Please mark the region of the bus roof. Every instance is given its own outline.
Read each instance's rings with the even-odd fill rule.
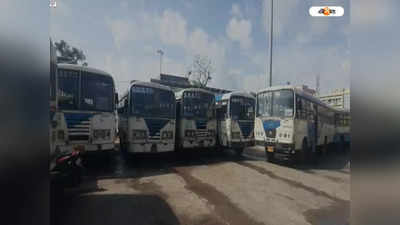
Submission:
[[[326,107],[329,108],[334,111],[338,111],[339,110],[335,108],[320,100],[319,98],[312,95],[308,93],[300,88],[296,87],[292,85],[282,85],[280,86],[275,86],[266,88],[261,90],[257,92],[257,95],[261,93],[269,91],[286,90],[291,90],[295,92],[298,95],[308,100],[318,104]]]
[[[130,88],[133,86],[137,86],[137,85],[141,86],[154,88],[164,90],[173,92],[172,91],[172,89],[170,87],[163,85],[152,82],[151,82],[136,81],[131,83]]]
[[[216,95],[216,99],[217,101],[229,99],[234,96],[238,96],[248,98],[255,99],[255,97],[249,93],[248,92],[240,91],[236,91],[234,92],[223,94],[217,97]]]
[[[183,95],[184,92],[190,91],[201,92],[205,93],[216,96],[215,95],[213,92],[203,89],[199,88],[185,88],[187,89],[183,89],[175,93],[176,99],[181,99]]]
[[[90,67],[74,64],[62,63],[58,63],[57,66],[59,69],[63,69],[78,70],[87,72],[92,73],[99,74],[112,77],[112,75],[104,71]]]

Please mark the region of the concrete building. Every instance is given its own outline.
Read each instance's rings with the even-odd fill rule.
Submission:
[[[295,86],[295,88],[300,89],[306,92],[311,95],[316,96],[317,92],[316,94],[316,90],[310,88],[306,85],[302,85],[298,86]]]
[[[341,89],[337,89],[332,92],[332,93],[321,95],[319,97],[322,101],[336,108],[341,109],[345,109],[349,110],[350,108],[350,89],[343,88]]]
[[[179,76],[168,74],[160,74],[159,79],[153,78],[149,81],[156,83],[168,86],[174,90],[174,91],[178,91],[185,88],[189,88],[194,87],[190,82],[188,78],[187,77]],[[204,89],[215,93],[216,94],[222,94],[232,92],[231,90],[209,87],[205,87]]]

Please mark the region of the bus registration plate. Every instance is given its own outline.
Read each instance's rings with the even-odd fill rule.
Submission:
[[[267,151],[270,152],[274,152],[274,147],[272,146],[267,146]]]

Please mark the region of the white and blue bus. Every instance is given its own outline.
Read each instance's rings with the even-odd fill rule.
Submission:
[[[321,152],[325,152],[330,144],[332,144],[335,133],[334,116],[336,110],[301,89],[291,86],[277,86],[258,91],[256,98],[255,138],[256,144],[264,147],[269,161],[273,161],[277,155],[287,158],[295,158],[303,162],[316,160],[316,153]]]
[[[250,146],[254,145],[254,127],[255,105],[255,97],[249,93],[243,92],[233,92],[217,96],[216,97],[217,119],[217,137],[219,146],[226,148],[233,148],[238,155],[242,154],[244,148]]]
[[[198,88],[187,88],[176,93],[177,108],[176,143],[176,150],[194,149],[203,148],[203,149],[216,147],[216,131],[217,127],[215,105],[215,96],[213,92]]]
[[[115,106],[115,101],[116,97],[113,77],[109,74],[100,70],[84,66],[72,64],[57,64],[57,78],[56,84],[57,88],[56,101],[56,110],[52,116],[52,141],[55,151],[64,152],[72,151],[73,148],[77,146],[83,147],[86,153],[93,152],[109,152],[114,149],[115,133],[116,129]]]
[[[127,92],[120,99],[118,106],[119,128],[120,148],[123,153],[146,153],[167,152],[174,151],[175,141],[175,124],[176,120],[175,111],[175,96],[173,91],[169,87],[149,82],[138,82],[132,82]]]

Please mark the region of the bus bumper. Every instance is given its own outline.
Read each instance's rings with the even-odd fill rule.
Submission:
[[[274,153],[274,154],[279,156],[280,155],[286,157],[291,156],[296,154],[295,148],[294,144],[280,143],[267,143],[267,142],[264,144],[266,152],[269,152]]]
[[[157,143],[129,143],[128,145],[127,152],[132,153],[150,153],[165,152],[169,152],[174,151],[174,144],[172,141],[171,143],[165,142],[159,142]]]
[[[85,152],[99,152],[110,151],[114,151],[114,143],[96,144],[84,144],[76,143],[68,145],[61,145],[56,147],[59,148],[61,152],[72,152],[73,149],[77,146],[83,146]]]
[[[244,148],[254,146],[254,141],[252,140],[248,141],[241,141],[233,142],[233,141],[229,143],[229,147],[232,148]]]
[[[204,139],[184,139],[182,143],[182,147],[185,148],[207,148],[214,147],[216,146],[216,142],[215,139],[210,138],[206,138]]]

